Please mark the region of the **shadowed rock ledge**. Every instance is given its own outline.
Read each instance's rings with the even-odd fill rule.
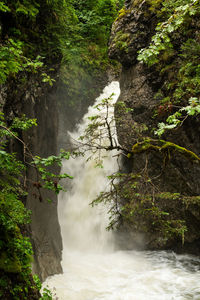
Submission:
[[[200,222],[200,167],[199,163],[186,158],[177,150],[170,151],[169,155],[161,151],[147,151],[135,152],[125,163],[127,172],[141,175],[144,180],[140,187],[140,201],[134,195],[134,190],[128,201],[135,210],[137,204],[144,203],[141,209],[151,211],[154,205],[159,212],[163,212],[167,215],[162,217],[159,225],[150,214],[136,213],[130,222],[124,219],[120,231],[132,242],[130,246],[135,244],[135,240],[140,240],[137,246],[147,249],[171,249],[183,252],[188,252],[199,254],[200,236],[199,230]],[[116,107],[115,113],[117,124],[117,130],[119,142],[123,147],[132,152],[133,146],[140,142],[158,138],[153,134],[158,123],[166,119],[171,112],[167,110],[160,114],[157,113],[161,98],[155,97],[159,90],[164,90],[166,82],[175,79],[177,73],[176,66],[181,58],[176,55],[180,51],[178,47],[166,63],[173,65],[173,70],[170,69],[163,74],[158,67],[148,67],[137,59],[139,50],[148,46],[152,37],[155,33],[155,28],[158,21],[156,12],[151,6],[151,1],[134,0],[125,2],[125,8],[121,10],[119,15],[112,27],[109,52],[110,57],[119,61],[122,65],[122,71],[120,80],[121,94],[118,101],[123,101],[127,108],[133,109],[128,113],[123,113]],[[174,131],[165,133],[162,139],[176,144],[192,151],[198,156],[200,152],[200,134],[199,117],[187,119],[182,126]],[[177,234],[167,234],[162,227],[169,223],[172,231],[177,221],[183,221],[187,229],[182,236]],[[190,34],[194,39],[199,29],[198,20],[194,18],[192,26],[196,29]],[[178,45],[178,41],[185,39],[177,31],[173,43]],[[152,181],[147,183],[145,177]],[[161,60],[160,65],[165,64]]]

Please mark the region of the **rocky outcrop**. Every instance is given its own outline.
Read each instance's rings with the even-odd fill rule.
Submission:
[[[130,65],[137,63],[137,56],[138,50],[145,47],[150,41],[154,31],[156,24],[157,19],[155,14],[149,9],[149,4],[145,1],[138,0],[136,1],[126,1],[126,5],[120,12],[118,17],[112,26],[112,30],[110,40],[109,54],[110,58],[114,58],[121,62],[123,66],[129,68]]]
[[[29,148],[32,154],[44,157],[57,154],[58,113],[56,98],[56,86],[52,88],[47,84],[42,83],[34,74],[23,74],[16,79],[7,83],[2,94],[2,99],[4,103],[4,111],[6,119],[9,123],[15,116],[20,116],[23,114],[30,118],[36,118],[38,126],[21,133],[20,136]],[[33,167],[27,166],[25,187],[27,192],[27,197],[24,198],[24,204],[31,212],[31,222],[29,226],[26,230],[31,239],[34,251],[33,272],[39,275],[42,280],[51,275],[62,272],[61,263],[61,257],[62,245],[60,229],[57,212],[57,197],[54,193],[44,190],[39,191],[34,183],[38,181],[38,176]],[[18,153],[18,157],[23,161],[23,148],[21,144],[16,142],[11,146],[10,150]],[[53,172],[59,172],[59,169],[54,169]],[[47,202],[49,198],[53,201],[51,203]],[[56,79],[56,72],[53,77]]]
[[[144,248],[155,249],[174,249],[178,251],[188,251],[199,254],[200,235],[198,229],[200,225],[200,201],[198,196],[200,192],[200,169],[199,162],[192,160],[190,156],[186,157],[176,148],[172,149],[167,146],[163,148],[155,144],[158,138],[153,134],[158,123],[167,118],[171,111],[167,108],[159,114],[160,99],[157,95],[158,91],[163,88],[170,76],[176,76],[176,68],[173,69],[173,75],[160,72],[159,68],[149,67],[137,60],[138,53],[140,49],[148,46],[151,38],[155,33],[155,27],[158,21],[155,11],[151,6],[151,1],[134,0],[125,2],[125,8],[121,10],[119,16],[113,25],[110,42],[109,56],[121,62],[123,68],[120,81],[121,93],[118,102],[124,101],[129,112],[123,112],[116,106],[115,115],[119,142],[123,148],[133,153],[132,157],[126,160],[126,169],[130,172],[141,175],[144,181],[139,183],[140,189],[135,191],[132,187],[132,195],[129,200],[132,211],[136,211],[140,204],[141,211],[136,213],[132,219],[128,218],[123,220],[123,225],[120,230],[124,233],[128,231],[134,246],[134,240]],[[200,141],[199,118],[190,118],[185,121],[181,127],[173,132],[166,133],[162,138],[200,155]],[[161,212],[160,224],[152,211],[156,206],[157,213]],[[175,232],[177,225],[185,224],[187,231],[182,227],[183,232]],[[178,64],[178,59],[175,52],[169,63]],[[161,229],[168,224],[169,228]],[[177,33],[175,38],[181,38]],[[168,233],[174,229],[174,234]],[[136,148],[141,150],[135,152]]]
[[[4,110],[5,116],[8,122],[12,122],[13,117],[20,116],[24,113],[27,117],[37,119],[37,126],[20,133],[20,137],[27,145],[33,155],[37,155],[41,157],[46,157],[50,155],[55,155],[63,148],[69,151],[70,143],[68,131],[72,131],[86,111],[89,105],[93,103],[95,99],[100,93],[106,84],[108,77],[106,73],[99,72],[96,76],[90,77],[88,81],[82,81],[79,90],[74,87],[69,92],[69,86],[58,80],[57,71],[50,75],[56,80],[56,84],[51,88],[48,83],[42,83],[37,73],[37,77],[32,74],[29,78],[23,79],[29,74],[22,74],[16,79],[9,82],[1,90],[1,96],[0,100]],[[49,276],[62,272],[61,263],[62,243],[57,211],[57,197],[53,192],[37,188],[38,176],[34,168],[27,166],[26,175],[26,185],[27,197],[24,198],[24,203],[27,209],[31,210],[31,222],[29,226],[26,230],[31,239],[34,253],[33,272],[39,275],[42,280]],[[10,147],[10,151],[18,153],[18,157],[23,161],[24,157],[23,148],[22,144],[15,141]],[[53,172],[58,172],[61,170],[53,168]],[[53,67],[57,70],[58,67]]]

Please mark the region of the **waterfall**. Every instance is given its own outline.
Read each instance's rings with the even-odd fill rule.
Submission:
[[[89,205],[97,196],[100,192],[108,189],[109,182],[107,176],[118,170],[116,153],[100,153],[105,156],[104,161],[103,168],[95,167],[95,161],[91,159],[87,162],[87,155],[83,157],[72,158],[64,164],[63,171],[68,173],[74,177],[71,186],[68,187],[68,191],[59,197],[59,205],[58,209],[63,241],[63,258],[62,262],[63,274],[53,276],[48,278],[43,286],[48,286],[55,294],[54,298],[61,300],[178,300],[200,299],[200,269],[199,271],[200,260],[196,257],[185,255],[177,255],[172,252],[158,251],[147,251],[143,252],[131,251],[120,251],[115,249],[115,243],[113,235],[105,229],[109,222],[106,208],[100,205],[93,208]],[[88,117],[95,115],[97,113],[95,106],[103,99],[108,97],[114,92],[113,101],[118,98],[120,92],[118,82],[111,82],[104,90],[100,97],[96,99],[94,106],[89,108],[87,113],[74,132],[70,133],[71,137],[75,139],[82,135],[89,122]],[[111,119],[113,113],[111,109]]]
[[[108,181],[107,176],[118,170],[117,160],[115,151],[111,152],[105,151],[101,151],[101,156],[104,156],[103,168],[96,167],[96,161],[94,157],[87,161],[87,160],[91,153],[86,152],[83,158],[82,156],[66,162],[63,166],[64,171],[73,176],[72,186],[68,192],[62,194],[59,200],[59,209],[58,209],[64,246],[63,257],[63,266],[64,264],[66,252],[73,250],[78,251],[88,251],[86,252],[111,250],[113,247],[113,240],[112,233],[107,231],[108,219],[106,212],[106,208],[101,206],[96,206],[93,208],[88,204],[98,196],[100,192],[108,188]],[[74,132],[70,133],[71,138],[76,141],[81,136],[82,136],[90,121],[88,118],[96,115],[100,113],[105,115],[105,109],[99,112],[96,106],[101,103],[102,100],[109,97],[113,92],[112,102],[114,103],[118,98],[120,91],[118,82],[112,82],[109,86],[105,88],[103,94],[97,98],[95,104],[89,108],[81,123],[79,124]],[[110,105],[109,112],[112,116],[114,114],[112,105]],[[108,139],[104,139],[103,143],[109,143]]]

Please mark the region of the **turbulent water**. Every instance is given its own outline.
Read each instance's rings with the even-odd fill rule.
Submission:
[[[91,208],[89,204],[101,191],[105,191],[108,187],[108,180],[106,176],[116,171],[118,167],[115,153],[106,153],[106,157],[104,160],[104,168],[96,168],[94,160],[89,160],[86,164],[86,157],[81,157],[68,161],[64,167],[64,171],[69,173],[74,176],[72,184],[67,193],[60,196],[59,203],[59,218],[61,227],[63,242],[63,274],[54,276],[47,279],[44,286],[48,285],[55,295],[55,299],[64,300],[171,300],[200,300],[200,259],[190,256],[184,255],[177,255],[173,253],[161,251],[154,252],[120,251],[115,249],[115,243],[111,232],[104,230],[108,224],[108,218],[105,207],[99,207]],[[71,133],[72,138],[76,139],[83,134],[88,122],[88,117],[96,115],[95,106],[104,98],[109,96],[114,93],[113,101],[115,102],[120,92],[118,82],[113,82],[104,89],[103,93],[96,101],[94,107],[90,107],[82,122],[77,128],[76,132]]]

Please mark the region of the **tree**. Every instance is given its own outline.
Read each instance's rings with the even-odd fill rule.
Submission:
[[[159,21],[156,28],[156,32],[153,36],[148,47],[139,51],[138,60],[141,61],[149,66],[157,69],[163,77],[166,76],[166,81],[157,94],[157,96],[160,100],[160,104],[157,111],[158,113],[167,112],[171,113],[166,120],[166,123],[164,122],[158,124],[158,128],[155,132],[159,137],[167,130],[175,129],[181,126],[186,119],[191,116],[197,116],[200,111],[199,99],[200,91],[199,87],[200,83],[199,78],[199,66],[200,62],[199,57],[200,49],[197,34],[196,36],[195,30],[191,30],[191,25],[195,27],[196,22],[198,22],[199,12],[199,0],[182,0],[180,1],[165,1],[161,4],[156,2],[152,4]],[[174,71],[174,76],[169,80],[167,76],[169,68]],[[177,39],[181,42],[177,46]],[[177,37],[173,38],[175,34]]]
[[[24,207],[24,198],[27,194],[26,189],[26,182],[31,179],[26,178],[26,167],[30,166],[36,169],[38,180],[37,182],[30,181],[38,190],[37,196],[41,202],[47,199],[42,199],[40,191],[43,188],[52,189],[57,195],[62,188],[59,182],[61,178],[73,178],[67,174],[54,174],[49,170],[49,166],[56,164],[61,166],[62,159],[69,159],[69,152],[62,151],[59,156],[51,156],[46,158],[34,157],[25,143],[19,137],[20,130],[27,130],[36,125],[36,119],[28,119],[23,116],[22,118],[15,118],[8,128],[3,115],[1,112],[0,129],[0,139],[1,143],[0,150],[0,185],[1,189],[0,196],[0,266],[1,273],[0,284],[0,296],[9,299],[15,299],[31,297],[38,297],[32,299],[38,299],[39,295],[36,287],[31,276],[31,264],[33,252],[29,238],[24,234],[26,225],[30,222],[30,212]],[[8,145],[13,139],[21,144],[23,148],[23,162],[18,159],[16,153],[9,153],[8,149]],[[13,276],[15,276],[15,280],[12,280]]]
[[[178,214],[171,213],[167,206],[164,210],[162,202],[169,201],[180,201],[180,203],[194,203],[194,201],[198,201],[199,197],[182,195],[178,193],[162,191],[159,186],[159,179],[163,174],[170,160],[177,155],[181,155],[185,159],[199,164],[200,158],[193,152],[174,143],[155,138],[145,137],[143,134],[146,128],[140,128],[136,125],[133,129],[127,118],[123,126],[128,126],[131,133],[137,132],[137,138],[131,149],[124,148],[117,142],[115,128],[115,123],[120,124],[120,110],[122,115],[130,113],[130,111],[123,102],[119,102],[115,105],[119,113],[112,117],[109,113],[113,108],[112,99],[112,95],[108,98],[103,100],[96,107],[99,114],[89,117],[90,122],[85,131],[84,135],[80,137],[80,142],[76,141],[75,146],[77,151],[84,155],[88,151],[92,152],[89,159],[95,159],[97,166],[103,167],[103,159],[106,151],[118,150],[119,156],[125,156],[129,161],[130,165],[134,158],[144,154],[145,158],[145,166],[134,173],[124,172],[119,165],[119,172],[112,174],[108,177],[110,181],[110,190],[103,192],[90,204],[93,206],[103,202],[109,208],[110,222],[107,229],[120,229],[123,224],[129,224],[135,232],[140,231],[157,233],[157,239],[153,244],[157,243],[157,247],[164,247],[167,242],[178,238],[184,243],[185,232],[187,231],[187,225],[184,219],[179,218]],[[162,169],[158,170],[158,174],[151,174],[150,169],[150,158],[153,153],[161,158]]]

